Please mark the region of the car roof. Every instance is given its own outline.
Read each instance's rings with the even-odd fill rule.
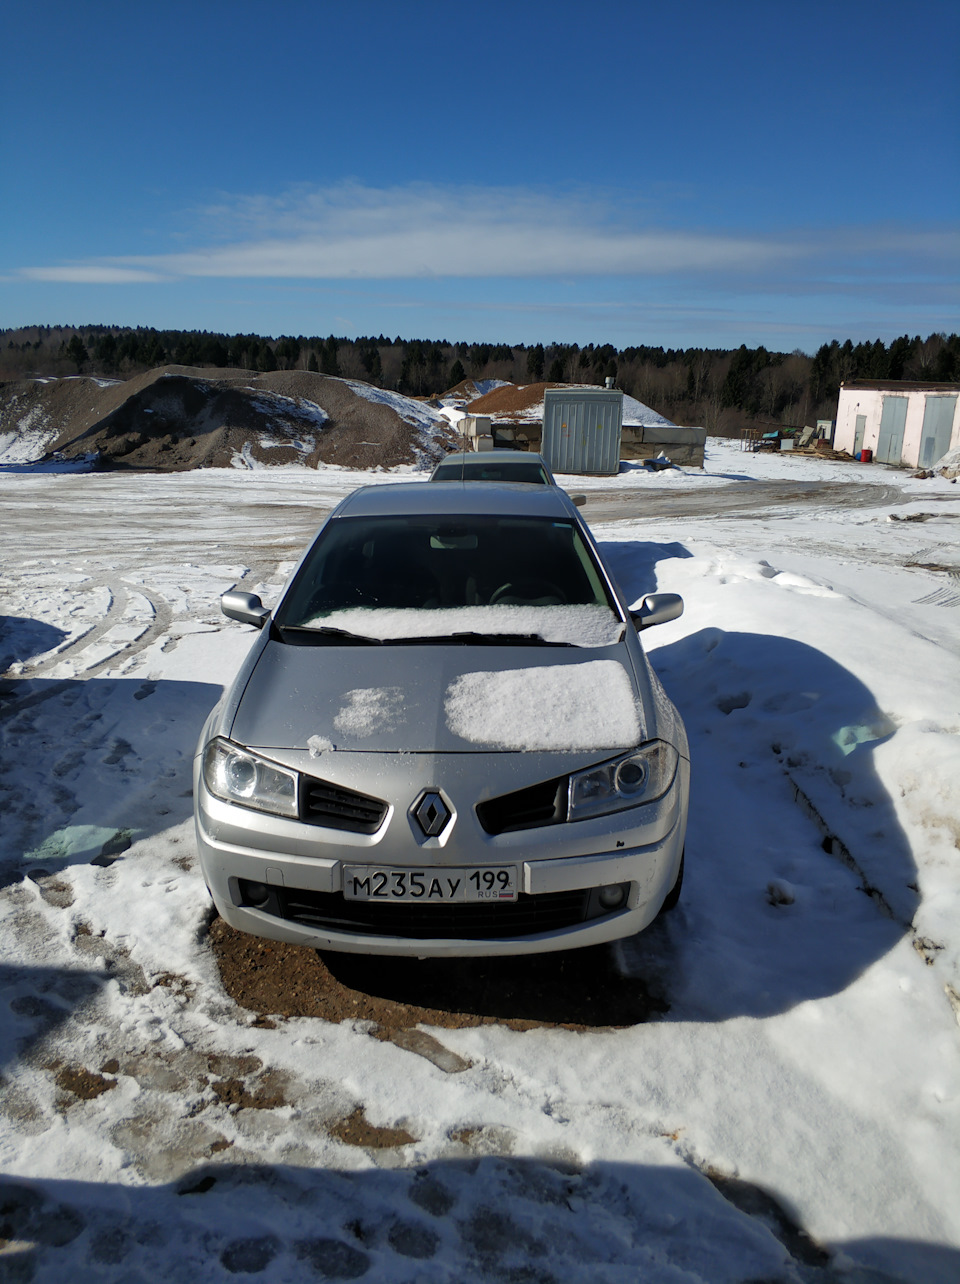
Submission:
[[[373,516],[455,515],[528,516],[550,518],[578,518],[577,510],[563,490],[538,484],[482,482],[467,481],[439,486],[428,482],[387,484],[363,487],[353,492],[337,508],[336,517]]]

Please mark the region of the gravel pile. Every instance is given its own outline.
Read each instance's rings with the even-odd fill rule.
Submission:
[[[470,404],[470,414],[489,416],[506,419],[541,418],[545,389],[564,387],[560,383],[540,382],[521,386],[511,384],[497,388],[481,397],[474,399]]]
[[[422,403],[355,382],[303,371],[280,371],[262,374],[244,370],[201,370],[169,365],[122,382],[84,378],[21,381],[0,387],[0,432],[32,443],[35,458],[54,453],[69,458],[96,456],[100,468],[177,472],[198,467],[252,467],[293,463],[316,467],[320,463],[366,468],[432,464],[456,443],[446,419]]]
[[[471,401],[469,405],[469,413],[473,415],[488,415],[499,421],[517,423],[542,421],[544,410],[544,394],[547,389],[566,388],[573,392],[581,388],[599,391],[597,385],[578,385],[544,382],[527,385],[507,385],[499,387]],[[670,420],[636,399],[624,394],[623,399],[623,426],[674,426]]]

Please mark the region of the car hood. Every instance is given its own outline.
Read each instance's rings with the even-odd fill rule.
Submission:
[[[622,643],[595,649],[512,645],[385,645],[381,646],[291,645],[271,640],[264,648],[242,694],[228,736],[252,748],[308,750],[314,757],[330,751],[406,752],[460,752],[500,750],[616,750],[630,748],[648,738],[643,700],[627,649]]]

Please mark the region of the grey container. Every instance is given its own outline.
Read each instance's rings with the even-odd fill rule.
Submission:
[[[545,395],[541,452],[552,472],[605,475],[615,474],[619,471],[623,409],[623,393],[618,391],[594,388],[547,389]]]

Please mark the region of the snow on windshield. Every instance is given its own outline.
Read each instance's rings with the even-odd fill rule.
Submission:
[[[466,741],[499,749],[537,751],[580,749],[630,748],[642,740],[642,725],[631,681],[623,666],[615,661],[593,661],[575,666],[563,665],[461,674],[447,689],[444,708],[449,729]]]
[[[354,634],[379,640],[399,640],[422,637],[447,638],[459,633],[476,633],[484,635],[534,635],[544,641],[591,648],[612,645],[620,640],[624,626],[609,608],[595,605],[494,605],[442,608],[353,608],[336,610],[313,617],[303,627],[341,629]]]

